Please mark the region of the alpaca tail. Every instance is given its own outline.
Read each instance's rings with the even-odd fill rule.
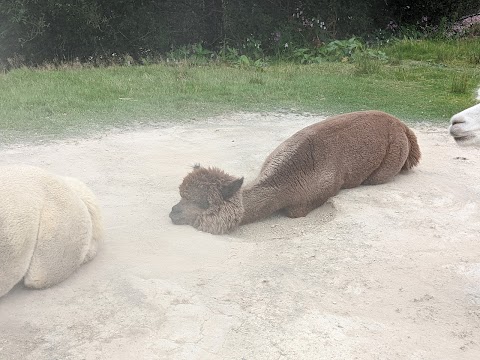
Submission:
[[[408,140],[409,146],[409,153],[404,165],[403,164],[402,170],[408,170],[419,164],[420,159],[421,157],[421,152],[419,147],[415,133],[409,128],[406,125],[406,135]]]
[[[95,257],[99,246],[104,236],[103,222],[100,209],[97,203],[96,197],[93,193],[84,183],[77,179],[68,177],[64,177],[65,180],[71,188],[75,191],[86,206],[90,215],[92,224],[92,236],[89,248],[84,260],[83,263],[86,263]]]

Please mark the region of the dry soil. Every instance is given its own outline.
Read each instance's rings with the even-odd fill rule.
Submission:
[[[107,132],[87,139],[73,139],[40,145],[18,144],[0,148],[0,164],[24,163],[41,166],[63,175],[77,176],[96,192],[103,209],[107,234],[100,254],[63,283],[43,291],[30,290],[18,285],[0,300],[0,360],[186,359],[480,359],[480,150],[457,147],[444,127],[414,124],[423,156],[418,169],[398,175],[392,183],[343,191],[301,220],[276,215],[260,222],[245,226],[228,235],[214,236],[186,226],[173,226],[168,216],[171,207],[179,200],[178,185],[194,163],[216,166],[252,181],[269,151],[297,130],[323,118],[312,114],[236,114],[183,125]]]

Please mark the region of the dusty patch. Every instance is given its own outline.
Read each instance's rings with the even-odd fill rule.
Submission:
[[[480,359],[480,150],[457,147],[444,128],[417,125],[415,129],[423,155],[420,166],[410,173],[400,175],[390,184],[345,190],[305,218],[293,219],[277,216],[246,226],[227,236],[216,236],[199,232],[190,227],[172,225],[168,217],[171,206],[178,201],[178,185],[194,163],[218,166],[231,174],[253,179],[266,155],[286,137],[321,117],[283,114],[239,114],[191,125],[106,134],[85,140],[60,142],[42,146],[14,146],[0,149],[0,164],[23,163],[38,165],[61,174],[78,177],[94,190],[103,206],[107,230],[106,242],[98,257],[60,285],[41,291],[32,291],[19,286],[0,300],[0,358],[13,359],[353,359]]]

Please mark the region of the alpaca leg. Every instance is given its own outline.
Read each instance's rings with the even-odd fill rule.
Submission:
[[[27,272],[24,279],[25,286],[33,288],[45,288],[56,284],[64,280],[74,272],[84,261],[90,242],[92,234],[92,222],[88,211],[84,203],[71,191],[65,191],[46,203],[40,221],[37,243]]]
[[[38,228],[38,217],[33,214],[30,216],[20,215],[17,217],[11,217],[5,218],[0,215],[0,297],[9,292],[15,285],[21,281],[28,269],[35,246]],[[12,211],[9,215],[15,215]]]
[[[408,156],[409,148],[407,136],[403,134],[399,136],[391,143],[387,153],[384,158],[381,164],[363,183],[365,185],[372,185],[385,183],[389,181],[400,172]]]
[[[305,217],[308,213],[324,204],[328,199],[338,193],[340,189],[340,185],[335,182],[334,173],[333,171],[322,175],[321,179],[313,179],[314,184],[311,187],[309,191],[303,194],[303,199],[306,199],[303,203],[291,205],[284,208],[284,210],[287,216],[292,218]]]
[[[2,276],[0,280],[0,297],[8,293],[15,285],[21,281],[28,267],[28,264],[23,267],[18,265],[15,259],[12,261],[8,261],[3,264],[2,269],[0,269]],[[7,269],[3,269],[4,266]]]
[[[299,205],[291,206],[284,209],[286,215],[291,218],[305,217],[307,214],[315,208],[308,204],[301,204]]]
[[[285,213],[288,217],[293,218],[303,217],[307,216],[310,211],[314,210],[318,207],[323,204],[323,201],[321,205],[319,202],[312,202],[308,203],[302,204],[286,207],[285,209]]]
[[[306,203],[289,206],[285,208],[284,209],[286,215],[291,218],[305,217],[306,215],[327,201],[330,196],[327,196],[317,200],[317,201],[306,202]],[[330,195],[333,196],[334,194]]]

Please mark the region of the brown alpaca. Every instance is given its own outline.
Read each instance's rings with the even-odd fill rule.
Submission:
[[[392,115],[377,111],[362,111],[335,116],[302,129],[282,143],[267,157],[258,176],[251,184],[240,191],[244,178],[235,178],[216,168],[206,168],[196,165],[193,171],[185,177],[180,187],[181,201],[173,207],[170,216],[174,224],[188,224],[200,230],[215,234],[228,233],[239,225],[249,223],[266,217],[277,211],[282,210],[290,217],[302,217],[321,205],[329,198],[338,193],[340,189],[352,188],[364,184],[372,185],[388,182],[402,170],[410,169],[419,163],[420,151],[415,135],[412,130]]]

